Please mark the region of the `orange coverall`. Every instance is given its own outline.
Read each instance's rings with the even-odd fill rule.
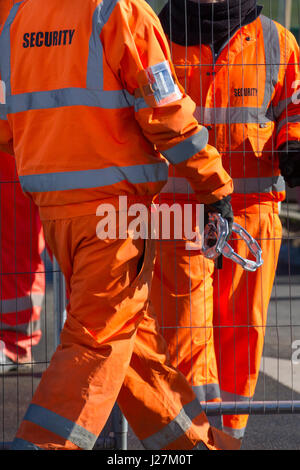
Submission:
[[[281,225],[278,215],[278,203],[285,198],[285,185],[279,170],[276,150],[287,141],[300,141],[299,108],[292,98],[299,79],[299,49],[294,37],[282,26],[261,15],[258,19],[236,31],[215,58],[210,46],[205,44],[186,47],[172,42],[170,47],[177,76],[187,92],[196,102],[195,118],[209,129],[209,143],[220,151],[224,167],[233,178],[234,190],[232,205],[236,222],[245,228],[258,242],[262,249],[264,265],[255,272],[246,272],[238,265],[224,258],[222,270],[214,270],[213,263],[195,251],[185,251],[185,240],[159,241],[151,297],[163,334],[169,346],[172,363],[180,369],[189,380],[200,401],[247,401],[253,398],[260,367],[268,309],[281,242]],[[169,180],[158,197],[159,203],[197,203],[193,189],[177,171],[170,167]],[[223,415],[223,430],[238,438],[244,436],[248,415]],[[253,258],[244,243],[233,236],[229,244],[243,257]],[[169,30],[164,29],[167,36],[172,37]]]
[[[188,178],[201,202],[214,202],[232,192],[232,180],[222,167],[219,153],[207,143],[207,132],[193,117],[195,103],[182,91],[182,97],[162,107],[152,107],[143,94],[146,85],[144,69],[170,59],[168,44],[155,13],[141,0],[73,0],[44,2],[27,0],[13,7],[1,32],[0,79],[6,83],[6,103],[0,107],[0,146],[13,145],[21,185],[39,207],[46,239],[65,276],[69,299],[66,321],[61,334],[61,341],[40,383],[14,440],[12,449],[91,449],[105,424],[116,399],[134,431],[148,449],[190,449],[203,444],[210,449],[239,449],[238,441],[211,427],[188,382],[168,361],[166,344],[158,334],[156,320],[148,303],[154,258],[154,247],[151,240],[124,238],[100,239],[96,233],[99,221],[98,208],[103,204],[111,204],[119,215],[119,195],[128,196],[128,203],[139,202],[148,206],[167,180],[167,159]]]

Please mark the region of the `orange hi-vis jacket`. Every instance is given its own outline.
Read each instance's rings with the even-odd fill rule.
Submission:
[[[95,213],[95,201],[124,194],[137,198],[144,197],[152,198],[163,186],[168,177],[168,160],[190,181],[201,202],[212,202],[232,192],[232,181],[222,167],[220,156],[214,148],[207,146],[208,132],[192,117],[196,105],[182,90],[182,98],[162,107],[151,108],[136,92],[141,85],[137,78],[145,68],[170,59],[169,48],[161,26],[150,7],[143,4],[144,15],[138,6],[141,1],[117,0],[90,1],[74,0],[60,3],[58,14],[57,7],[40,8],[35,0],[26,0],[14,5],[2,29],[1,37],[0,78],[5,85],[6,103],[1,106],[0,144],[5,145],[14,135],[14,149],[19,177],[23,190],[31,194],[34,201],[41,209],[41,218],[55,218],[79,211],[77,203],[81,203],[80,213]],[[145,42],[143,38],[149,36],[149,41]]]
[[[254,21],[238,30],[216,56],[209,45],[197,45],[187,47],[172,43],[171,50],[177,76],[188,94],[193,97],[197,105],[195,115],[199,122],[209,129],[209,143],[215,146],[221,154],[224,167],[233,178],[234,186],[233,205],[238,204],[242,196],[242,206],[269,201],[278,202],[285,198],[285,185],[279,169],[277,150],[280,146],[288,141],[300,141],[299,121],[300,117],[297,90],[300,84],[299,59],[299,48],[293,35],[279,24],[262,15]],[[170,167],[170,180],[162,192],[176,194],[192,193],[192,188]]]

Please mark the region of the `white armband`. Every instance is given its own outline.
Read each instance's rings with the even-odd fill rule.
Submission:
[[[148,104],[153,107],[160,107],[181,99],[182,95],[177,85],[174,81],[168,60],[157,64],[156,64],[147,68],[138,75],[138,79],[141,93],[147,103]]]

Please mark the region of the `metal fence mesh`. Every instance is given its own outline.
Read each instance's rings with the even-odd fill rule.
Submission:
[[[14,436],[17,429],[38,384],[42,373],[46,368],[59,340],[59,332],[63,323],[66,300],[62,276],[55,260],[51,260],[45,248],[41,256],[44,266],[44,271],[37,271],[45,276],[45,291],[41,306],[40,321],[41,338],[36,346],[33,342],[30,348],[33,355],[27,363],[28,367],[18,366],[15,371],[7,374],[3,356],[4,340],[3,331],[7,328],[12,330],[14,323],[23,324],[19,317],[22,313],[22,309],[18,307],[19,284],[22,275],[34,276],[38,273],[30,268],[25,272],[18,270],[17,256],[19,252],[16,243],[16,233],[22,239],[22,224],[17,219],[17,200],[12,198],[7,205],[7,193],[6,189],[9,185],[11,194],[15,194],[19,184],[15,170],[8,177],[0,157],[0,194],[1,204],[6,204],[6,211],[11,211],[9,216],[12,220],[13,234],[7,235],[7,212],[1,211],[0,227],[0,371],[0,448],[5,449]],[[271,415],[300,413],[300,322],[299,318],[300,304],[300,190],[288,190],[286,200],[281,204],[280,217],[283,227],[283,237],[268,314],[260,373],[254,399],[246,402],[208,403],[203,407],[208,415],[231,414]],[[299,42],[300,0],[286,1],[265,0],[259,3],[264,5],[264,14],[278,21],[290,29]],[[98,443],[99,448],[115,447],[125,449],[128,447],[126,421],[117,410],[111,418]],[[13,283],[16,294],[15,299],[15,318],[11,317],[7,321],[7,297],[4,291],[8,277],[13,277]],[[14,270],[7,270],[4,265],[4,252],[7,242],[7,236],[15,245],[12,251]],[[148,0],[149,5],[158,13],[166,2],[162,0]],[[32,231],[33,213],[29,210],[23,223]],[[36,326],[32,321],[28,321],[28,337]],[[24,256],[30,256],[30,247],[23,247]],[[129,445],[139,447],[134,438]],[[34,293],[31,288],[27,294],[33,298]],[[31,246],[34,238],[32,232],[30,236]],[[117,433],[117,443],[115,439]]]

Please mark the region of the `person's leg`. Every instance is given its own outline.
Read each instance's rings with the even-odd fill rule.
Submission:
[[[262,249],[263,266],[254,272],[243,271],[242,267],[224,258],[223,263],[223,269],[215,272],[214,287],[214,335],[222,400],[236,402],[252,400],[258,377],[264,341],[268,307],[275,275],[281,240],[281,225],[278,215],[269,208],[263,206],[255,211],[247,210],[247,214],[235,212],[235,221],[244,227],[258,242]],[[223,429],[231,435],[241,439],[244,435],[248,419],[248,415],[223,415]],[[229,242],[237,253],[252,260],[253,258],[242,241],[236,239]]]
[[[51,360],[49,367],[43,375],[41,380],[15,438],[12,449],[28,449],[37,447],[43,449],[91,449],[105,424],[119,393],[131,356],[137,326],[144,315],[152,271],[153,261],[150,255],[145,256],[145,264],[142,272],[137,277],[137,267],[144,250],[144,240],[99,240],[96,235],[97,217],[92,215],[77,218],[44,222],[44,229],[47,242],[58,262],[66,280],[66,286],[70,295],[67,310],[67,318],[61,333],[61,341]]]
[[[206,418],[185,378],[178,372],[164,364],[166,345],[151,325],[147,326],[148,295],[153,271],[154,243],[147,242],[144,254],[144,240],[133,240],[98,241],[95,233],[96,219],[93,215],[76,219],[49,222],[44,225],[47,240],[63,271],[70,296],[67,318],[61,336],[61,342],[52,359],[49,367],[43,376],[13,443],[12,449],[91,449],[105,424],[125,379],[125,387],[134,398],[123,405],[130,422],[137,431],[135,424],[138,420],[140,428],[153,421],[152,431],[143,437],[151,439],[153,432],[163,431],[168,424],[174,421],[175,427],[171,425],[167,432],[176,437],[170,439],[170,448],[190,448],[205,441],[210,448],[239,448],[239,444],[222,433],[210,428]],[[184,425],[185,436],[178,435],[176,416],[179,420],[184,411],[189,417]],[[140,340],[136,340],[136,334],[141,324]],[[142,406],[142,414],[139,416],[138,401]],[[137,359],[142,365],[131,365]],[[140,263],[142,256],[144,261],[140,270]]]
[[[213,288],[212,288],[214,265],[213,261],[206,259],[197,251],[187,250],[185,241],[159,240],[157,244],[157,254],[151,291],[151,298],[158,320],[161,333],[167,342],[172,365],[180,370],[192,386],[193,390],[200,402],[211,401],[220,401],[220,394],[213,338]],[[220,426],[220,420],[217,416],[208,418],[215,426]]]
[[[136,435],[146,449],[183,450],[198,449],[203,447],[213,450],[239,450],[240,442],[219,430],[209,425],[203,409],[186,378],[171,365],[169,357],[168,346],[162,336],[158,333],[159,327],[154,310],[150,304],[147,312],[138,327],[131,360],[125,379],[118,398],[118,403]]]

